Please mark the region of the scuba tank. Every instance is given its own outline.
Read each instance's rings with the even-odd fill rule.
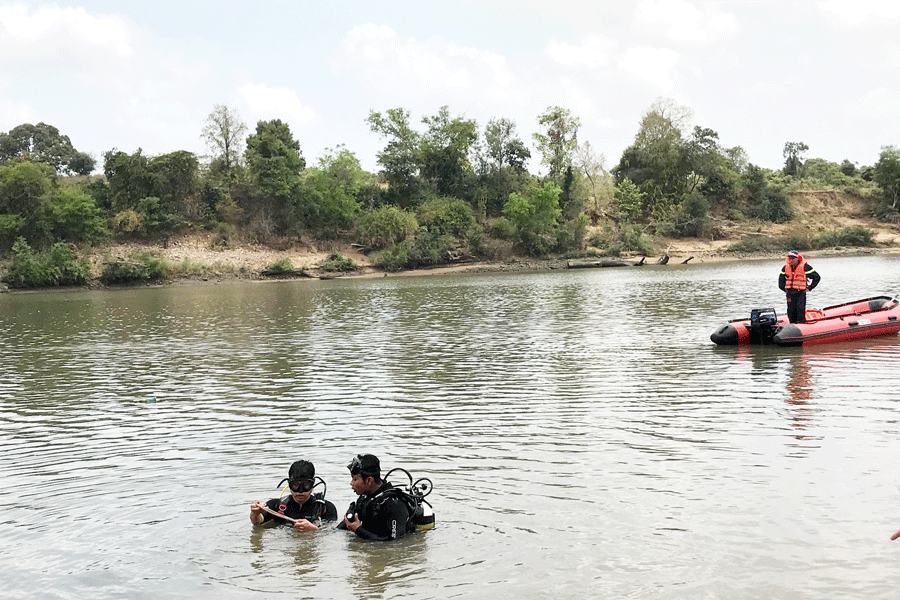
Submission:
[[[385,475],[384,480],[387,481],[391,474],[398,471],[403,473],[407,476],[408,484],[404,485],[392,485],[392,491],[405,501],[409,509],[410,519],[408,530],[414,529],[421,530],[433,529],[435,525],[435,518],[433,507],[425,499],[431,492],[434,486],[429,478],[423,478],[413,481],[412,475],[403,468],[394,468]]]

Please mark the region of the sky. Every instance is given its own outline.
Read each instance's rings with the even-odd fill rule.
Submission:
[[[70,138],[75,149],[93,154],[101,171],[103,153],[111,149],[155,155],[181,150],[210,154],[199,132],[218,103],[234,109],[252,133],[259,120],[280,119],[288,124],[308,164],[340,144],[355,154],[366,171],[378,172],[377,154],[386,144],[365,122],[369,114],[399,107],[409,111],[414,129],[425,131],[421,120],[447,106],[452,116],[475,120],[481,131],[491,118],[506,118],[516,123],[518,136],[531,147],[539,116],[552,106],[564,107],[580,120],[579,143],[588,142],[611,169],[634,139],[642,117],[660,98],[691,109],[693,125],[716,130],[723,148],[743,147],[752,163],[771,169],[782,168],[785,142],[804,142],[809,148],[806,157],[874,165],[883,146],[900,144],[900,3],[883,0],[587,0],[325,1],[271,0],[266,2],[93,0],[46,2],[0,0],[0,133],[24,123],[46,122]]]

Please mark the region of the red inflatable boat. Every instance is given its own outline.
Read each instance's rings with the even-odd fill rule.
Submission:
[[[717,329],[709,338],[718,345],[763,344],[773,344],[781,346],[796,346],[836,342],[871,337],[897,334],[900,330],[900,302],[893,298],[881,296],[829,307],[821,310],[807,310],[807,323],[788,323],[786,315],[776,315],[775,309],[752,309],[750,318],[733,320]]]

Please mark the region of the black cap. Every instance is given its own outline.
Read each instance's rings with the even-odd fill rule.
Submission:
[[[380,479],[380,462],[378,458],[371,454],[358,454],[350,463],[347,467],[350,471],[351,475],[360,474],[364,476],[370,476]]]

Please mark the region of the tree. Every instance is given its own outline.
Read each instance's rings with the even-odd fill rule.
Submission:
[[[153,157],[147,162],[152,181],[153,195],[158,197],[164,209],[169,213],[184,213],[185,200],[199,193],[199,161],[193,153],[186,151],[177,151]]]
[[[543,186],[533,185],[521,194],[515,193],[511,194],[503,209],[503,214],[515,227],[517,240],[521,248],[532,255],[541,255],[546,253],[551,245],[548,236],[558,224],[562,212],[559,205],[559,197],[562,189],[553,182],[546,182]]]
[[[419,176],[420,158],[420,135],[411,128],[409,121],[410,113],[402,108],[394,108],[382,113],[371,111],[367,119],[371,131],[379,134],[389,141],[384,149],[377,153],[377,162],[383,167],[382,174],[388,184],[388,197],[400,206],[407,207],[416,203],[420,195],[421,184]]]
[[[526,170],[526,164],[531,155],[529,150],[517,135],[515,122],[506,119],[490,119],[484,131],[484,137],[483,154],[487,165],[490,171],[496,173],[501,172],[506,168],[511,168],[521,171]]]
[[[45,163],[36,163],[26,161],[0,166],[0,234],[5,247],[9,247],[17,236],[23,236],[31,245],[44,244],[49,241],[51,233],[49,195],[53,188],[55,174],[52,167]]]
[[[109,188],[109,201],[113,212],[119,212],[135,208],[141,199],[154,195],[153,178],[148,159],[139,148],[134,154],[130,155],[115,148],[104,153],[104,172]]]
[[[209,148],[215,153],[214,158],[220,161],[226,174],[230,175],[235,167],[240,164],[241,144],[244,139],[247,129],[246,125],[241,120],[236,110],[223,105],[215,105],[214,109],[208,116],[201,132],[201,138],[205,140]]]
[[[890,203],[891,209],[897,210],[898,201],[900,203],[900,148],[893,146],[883,146],[878,160],[874,167],[874,181],[882,190],[886,201]]]
[[[305,225],[329,236],[335,236],[340,229],[349,227],[360,208],[357,196],[366,179],[366,174],[362,169],[355,155],[344,147],[339,147],[333,150],[329,150],[321,157],[316,168],[306,169],[299,208],[300,215]]]
[[[478,130],[476,121],[459,117],[451,118],[448,107],[442,106],[437,115],[423,117],[423,123],[429,127],[420,138],[420,171],[425,180],[433,186],[438,195],[466,196],[466,183],[473,172],[469,157],[470,150],[478,140]]]
[[[810,149],[804,142],[786,142],[783,149],[783,155],[785,159],[785,163],[783,169],[783,174],[795,177],[800,177],[803,165],[805,152]]]
[[[15,158],[20,157],[30,161],[46,163],[54,167],[58,173],[66,175],[89,175],[94,169],[96,162],[89,154],[77,151],[72,145],[68,136],[62,135],[56,127],[41,122],[36,125],[28,124],[19,125],[7,133],[0,133],[0,165],[7,164]]]
[[[571,166],[573,153],[577,145],[577,132],[580,126],[580,119],[572,116],[569,110],[556,106],[548,108],[543,114],[538,117],[538,124],[544,131],[532,134],[538,149],[542,155],[542,164],[547,165],[549,169],[549,178],[557,180],[562,177],[567,167]]]
[[[283,233],[299,225],[294,213],[295,203],[299,197],[300,173],[305,167],[305,160],[302,156],[299,143],[294,138],[287,123],[277,120],[259,121],[255,133],[247,137],[247,149],[245,154],[251,177],[255,185],[255,197],[261,205],[257,207],[264,214],[269,208],[273,211],[276,225]]]
[[[641,215],[643,208],[643,200],[644,194],[630,179],[627,178],[615,185],[613,201],[619,217],[626,222],[636,222]]]

